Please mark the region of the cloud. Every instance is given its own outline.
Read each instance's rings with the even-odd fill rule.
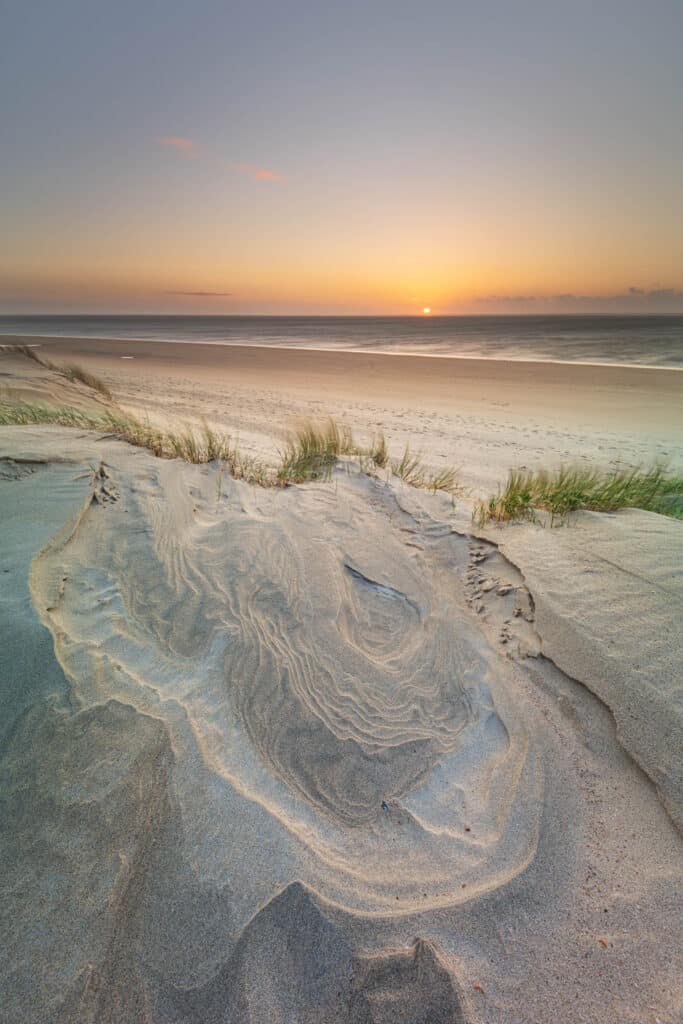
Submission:
[[[163,146],[174,149],[187,155],[194,155],[197,151],[197,144],[191,139],[180,136],[161,136],[156,139],[157,143]]]
[[[683,289],[669,288],[646,288],[631,286],[621,292],[586,295],[567,292],[543,296],[494,294],[452,304],[463,311],[507,313],[518,312],[544,314],[581,313],[587,314],[670,313],[675,314],[683,312]]]
[[[216,159],[211,153],[194,140],[187,137],[174,135],[156,137],[155,142],[159,145],[173,150],[182,155],[195,157],[201,155],[212,160]],[[274,182],[284,180],[284,175],[274,169],[242,161],[227,161],[224,166],[232,170],[246,176],[256,181],[269,181]]]
[[[255,180],[262,181],[279,181],[284,180],[284,176],[278,172],[271,169],[243,162],[228,162],[226,167],[243,174]]]
[[[226,292],[206,291],[181,291],[171,290],[166,292],[163,294],[180,296],[203,297],[230,297],[233,293]]]

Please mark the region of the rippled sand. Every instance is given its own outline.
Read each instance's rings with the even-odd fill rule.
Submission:
[[[609,710],[539,653],[545,644],[523,576],[487,539],[472,538],[448,501],[366,477],[351,463],[328,483],[266,491],[233,481],[214,467],[191,466],[58,428],[6,428],[1,435],[0,492],[6,531],[2,554],[4,653],[2,792],[3,1019],[8,1021],[367,1022],[526,1021],[565,1021],[632,1020],[633,1007],[654,1007],[661,1020],[673,1020],[681,1005],[675,951],[680,924],[681,842],[648,777],[623,750]],[[581,650],[581,608],[569,603]],[[540,548],[539,573],[560,549]]]
[[[649,513],[581,514],[564,530],[522,525],[480,532],[472,526],[467,505],[362,473],[354,460],[342,460],[331,481],[280,490],[249,487],[219,468],[159,459],[109,438],[52,427],[0,428],[0,975],[2,1023],[289,1024],[554,1024],[676,1022],[683,1011],[679,956],[683,902],[681,687],[683,549],[680,524]],[[34,363],[6,357],[3,378],[21,398],[84,405],[102,400]]]

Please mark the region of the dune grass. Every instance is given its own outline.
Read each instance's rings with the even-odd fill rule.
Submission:
[[[388,463],[386,443],[382,434],[367,449],[355,444],[351,430],[330,420],[320,427],[306,421],[291,437],[281,456],[280,467],[274,472],[256,458],[242,454],[229,435],[216,432],[204,422],[199,430],[189,426],[180,431],[164,431],[114,406],[103,411],[51,406],[27,402],[12,404],[0,401],[0,425],[50,424],[100,432],[146,449],[159,458],[179,458],[195,464],[219,462],[228,466],[233,477],[263,486],[279,486],[329,478],[340,456],[359,456],[362,471],[368,471],[365,461],[380,467]],[[510,470],[505,487],[475,506],[472,517],[479,525],[524,520],[534,521],[540,509],[550,514],[550,525],[565,521],[569,514],[580,509],[609,512],[625,508],[640,508],[683,519],[683,476],[671,474],[663,463],[646,468],[604,470],[570,465],[555,471]],[[390,471],[409,486],[455,494],[459,489],[457,470],[449,467],[436,474],[428,472],[419,455],[413,455],[407,445],[400,460],[389,463]]]
[[[390,463],[387,442],[382,432],[373,437],[369,446],[362,446],[356,443],[350,429],[330,419],[320,426],[306,420],[290,438],[285,449],[281,453],[281,463],[276,477],[281,486],[313,480],[325,480],[329,478],[340,456],[357,456],[362,472],[372,472],[373,468],[388,468],[408,485],[434,491],[442,490],[454,495],[457,488],[457,471],[449,467],[436,474],[429,473],[423,465],[421,457],[411,455],[408,445],[401,460]]]
[[[569,514],[580,509],[609,512],[625,508],[639,508],[683,519],[683,477],[670,474],[665,465],[658,463],[648,468],[603,470],[576,466],[561,467],[558,471],[536,470],[511,470],[505,487],[474,508],[473,518],[481,526],[493,521],[499,523],[517,520],[536,520],[538,509],[550,513],[550,525],[565,521]]]
[[[84,369],[79,364],[56,364],[39,354],[34,348],[27,345],[13,345],[11,346],[1,346],[3,349],[19,353],[44,367],[65,377],[71,381],[77,381],[89,388],[98,392],[104,397],[113,401],[113,396],[111,391],[101,378]]]
[[[407,444],[401,459],[391,463],[391,471],[405,483],[411,486],[432,491],[444,491],[454,496],[460,489],[458,470],[452,467],[446,467],[438,473],[430,473],[424,465],[420,454],[412,454]]]
[[[355,444],[350,430],[331,419],[322,425],[317,425],[309,421],[304,421],[291,436],[281,454],[281,463],[277,475],[278,482],[282,485],[329,478],[339,456],[356,454],[360,451]]]
[[[161,430],[116,407],[102,411],[83,410],[71,407],[54,407],[37,403],[8,404],[0,401],[0,425],[50,424],[97,431],[146,449],[161,458],[177,458],[196,464],[219,462],[227,464],[233,477],[264,486],[283,486],[330,478],[340,456],[358,456],[362,472],[371,472],[373,468],[385,468],[389,465],[388,448],[383,434],[376,435],[367,448],[356,444],[350,429],[330,419],[321,425],[306,421],[292,434],[284,450],[280,452],[280,464],[275,473],[254,457],[243,454],[229,436],[213,430],[204,422],[199,430],[190,426],[174,431]],[[401,461],[390,464],[390,469],[408,485],[433,491],[442,490],[454,495],[458,487],[456,470],[447,468],[436,474],[427,473],[419,456],[411,456],[408,446]]]
[[[428,475],[426,483],[427,489],[434,491],[444,491],[452,495],[454,495],[462,489],[459,480],[459,473],[457,469],[453,467],[447,467],[438,473]]]
[[[391,470],[397,476],[406,484],[417,487],[423,487],[426,479],[426,473],[422,463],[421,456],[411,454],[409,445],[406,445],[404,452],[400,460],[391,463]]]
[[[19,353],[32,360],[42,365],[46,365],[33,347],[28,345],[14,345],[2,344],[0,346],[0,350],[13,353]]]
[[[199,464],[221,461],[227,464],[235,478],[264,485],[271,482],[272,474],[255,458],[243,455],[227,435],[215,432],[207,424],[203,424],[199,433],[189,426],[179,432],[164,431],[117,408],[100,412],[77,409],[72,407],[54,407],[33,403],[8,404],[0,402],[0,425],[50,424],[96,431],[148,450],[159,458],[180,458],[187,462]]]
[[[111,391],[105,383],[97,376],[85,370],[77,364],[70,364],[62,366],[53,366],[51,367],[68,378],[69,380],[78,381],[90,388],[97,391],[109,400],[113,400],[113,396]]]
[[[367,450],[367,455],[378,468],[384,468],[388,465],[389,459],[388,447],[383,431],[373,437],[371,444]]]
[[[35,403],[22,402],[14,404],[0,402],[0,425],[56,424],[87,429],[99,429],[104,421],[102,415],[70,407],[56,407]]]

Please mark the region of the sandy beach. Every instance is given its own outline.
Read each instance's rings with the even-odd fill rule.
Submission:
[[[4,336],[4,344],[29,344],[55,361],[75,361],[103,377],[125,407],[156,422],[196,422],[199,416],[235,435],[247,451],[273,458],[288,430],[303,417],[324,418],[330,416],[353,427],[363,437],[383,429],[393,455],[399,456],[407,443],[436,469],[446,464],[459,466],[465,483],[489,490],[503,480],[510,467],[552,465],[575,460],[633,465],[663,457],[676,468],[683,467],[683,371],[626,367],[409,356],[216,345]]]
[[[478,528],[471,519],[473,501],[502,483],[509,467],[555,467],[564,462],[632,466],[664,457],[677,472],[683,468],[683,373],[668,370],[81,339],[20,338],[56,364],[76,363],[101,377],[122,407],[156,424],[202,421],[231,433],[250,454],[272,462],[297,419],[333,417],[363,439],[383,430],[393,458],[409,444],[434,470],[457,465],[462,486],[454,496],[407,486],[389,471],[367,472],[354,457],[342,458],[327,480],[268,489],[232,478],[223,466],[162,458],[103,433],[50,425],[0,426],[0,691],[3,990],[3,1021],[391,1024],[674,1024],[683,1014],[680,955],[683,939],[683,702],[683,523],[651,511],[579,512],[558,529],[527,522]],[[0,351],[0,399],[101,410],[108,398],[21,355]]]

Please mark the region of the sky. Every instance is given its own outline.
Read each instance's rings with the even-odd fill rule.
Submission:
[[[301,2],[296,0],[234,2],[125,0],[0,0],[0,313],[81,312],[391,314],[502,312],[683,312],[683,0],[498,0]]]

